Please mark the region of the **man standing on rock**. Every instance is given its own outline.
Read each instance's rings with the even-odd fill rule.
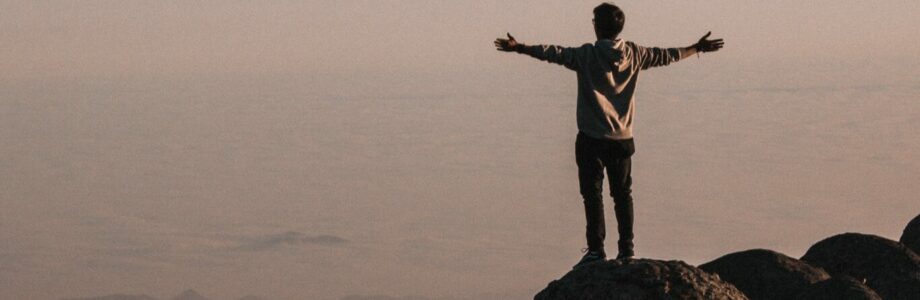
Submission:
[[[578,84],[577,109],[577,123],[579,131],[576,140],[576,159],[578,167],[580,190],[584,200],[587,224],[586,233],[588,247],[586,253],[575,267],[607,258],[604,248],[605,228],[602,189],[605,167],[608,176],[611,193],[614,200],[619,235],[617,259],[627,259],[634,256],[633,241],[633,200],[631,196],[631,157],[634,152],[632,130],[635,108],[633,95],[636,87],[639,71],[654,67],[664,66],[698,53],[716,51],[723,47],[723,39],[708,40],[709,32],[695,44],[682,48],[648,48],[617,38],[624,26],[625,16],[621,9],[610,3],[603,3],[595,8],[593,21],[597,40],[594,44],[585,44],[580,47],[564,47],[552,45],[526,45],[517,41],[508,33],[508,39],[499,38],[494,41],[497,50],[525,54],[541,60],[562,65],[576,72]]]

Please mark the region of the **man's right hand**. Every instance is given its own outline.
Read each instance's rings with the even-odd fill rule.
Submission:
[[[514,37],[507,33],[508,39],[498,38],[494,41],[494,45],[496,46],[496,50],[508,52],[516,51],[516,49],[522,45],[517,42]]]

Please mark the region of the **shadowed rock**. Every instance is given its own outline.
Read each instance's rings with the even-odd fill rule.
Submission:
[[[717,277],[680,261],[663,261],[647,259],[640,259],[626,262],[614,260],[589,264],[570,272],[558,280],[551,282],[549,286],[535,296],[534,300],[612,300],[677,299],[705,299],[738,300],[748,298],[732,285],[721,280]]]
[[[915,300],[920,298],[920,257],[902,244],[879,236],[854,233],[845,233],[828,238],[817,243],[810,248],[801,259],[814,266],[822,268],[834,277],[847,276],[860,280],[865,279],[867,285],[877,292],[884,299],[889,300],[910,299]]]
[[[905,228],[899,241],[920,256],[920,214],[911,221],[909,223]]]
[[[839,277],[816,283],[806,288],[793,298],[795,300],[882,300],[882,298],[873,290],[861,282],[848,277]]]
[[[813,267],[803,262],[774,251],[762,249],[754,249],[726,255],[706,264],[702,264],[699,268],[709,273],[718,274],[721,279],[732,284],[740,290],[748,297],[753,300],[771,300],[790,299],[798,293],[813,284],[830,278],[828,274],[819,268]]]

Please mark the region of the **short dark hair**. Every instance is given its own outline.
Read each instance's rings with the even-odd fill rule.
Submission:
[[[609,2],[604,2],[593,9],[594,17],[594,24],[600,36],[607,38],[613,38],[619,35],[624,27],[625,19],[625,15],[621,9],[615,5]]]

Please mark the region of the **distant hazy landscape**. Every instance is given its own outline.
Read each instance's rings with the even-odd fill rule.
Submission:
[[[67,2],[0,1],[0,159],[0,299],[56,299],[128,294],[170,299],[189,288],[211,299],[234,299],[253,294],[265,299],[404,300],[526,299],[577,262],[584,243],[584,220],[574,161],[575,119],[575,76],[562,68],[495,51],[489,42],[509,30],[521,40],[575,45],[590,41],[590,2],[571,5],[517,1],[476,5],[397,1],[391,7],[374,2],[258,3],[226,1],[163,4],[105,1]],[[798,257],[818,239],[846,231],[867,232],[897,239],[905,222],[920,213],[920,46],[914,38],[919,4],[910,1],[820,6],[812,3],[754,4],[761,13],[733,2],[706,4],[651,3],[623,5],[630,19],[624,37],[651,45],[682,46],[709,30],[726,40],[725,51],[640,74],[634,166],[637,256],[705,263],[727,252],[763,247]],[[844,17],[863,13],[864,26],[850,25]],[[814,18],[801,18],[799,11],[813,12]]]

